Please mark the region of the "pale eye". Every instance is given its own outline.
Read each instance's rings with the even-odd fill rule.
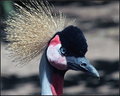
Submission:
[[[61,46],[60,51],[62,55],[66,55],[66,49],[62,47]]]

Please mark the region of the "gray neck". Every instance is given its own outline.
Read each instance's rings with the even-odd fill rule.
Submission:
[[[50,81],[51,83],[50,79],[51,81],[51,76],[53,72],[53,68],[52,67],[47,60],[45,53],[44,51],[42,58],[41,59],[40,65],[39,72],[40,77],[39,75],[40,79],[41,89],[41,95],[53,95],[51,90]]]

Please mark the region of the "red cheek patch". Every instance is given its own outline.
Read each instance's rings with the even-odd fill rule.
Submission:
[[[60,70],[66,70],[67,68],[67,66],[66,61],[61,61],[61,63],[59,59],[58,58],[59,62],[57,62],[50,60],[49,61],[51,65]],[[65,60],[67,59],[62,58]]]
[[[60,39],[58,35],[56,35],[51,41],[49,45],[50,47],[50,45],[54,45],[54,46],[58,44],[61,44]]]
[[[61,44],[60,39],[58,35],[56,35],[50,42],[50,43],[47,49],[47,57],[50,64],[56,68],[60,70],[66,70],[67,68],[67,62],[65,56],[61,56],[60,52],[59,51],[59,50],[61,46]]]

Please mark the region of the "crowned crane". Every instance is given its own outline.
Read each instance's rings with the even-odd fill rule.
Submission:
[[[19,62],[18,65],[23,66],[29,62],[34,58],[40,54],[43,49],[44,49],[44,51],[41,60],[39,70],[40,68],[39,73],[41,88],[41,95],[62,95],[64,74],[66,73],[66,71],[70,69],[84,72],[92,75],[99,78],[99,74],[97,71],[90,63],[85,57],[87,50],[88,45],[87,44],[86,39],[84,35],[81,30],[77,27],[72,25],[69,23],[66,27],[65,24],[65,16],[63,13],[59,12],[59,14],[53,13],[53,10],[48,2],[38,1],[32,0],[28,1],[23,3],[25,6],[25,8],[15,3],[16,9],[17,7],[17,12],[12,12],[12,16],[9,16],[8,21],[7,19],[6,24],[7,26],[5,30],[7,35],[5,40],[9,41],[7,48],[10,52],[10,56],[13,57],[13,61]]]

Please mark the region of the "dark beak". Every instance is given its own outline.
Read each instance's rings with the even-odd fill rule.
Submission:
[[[84,57],[66,57],[68,65],[68,69],[69,69],[75,70],[82,71],[89,74],[98,78],[100,77],[98,72],[93,65],[91,65],[89,61]]]

